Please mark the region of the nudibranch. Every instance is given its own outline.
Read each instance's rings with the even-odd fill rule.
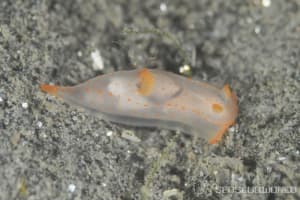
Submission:
[[[237,98],[227,84],[221,89],[203,82],[195,81],[173,73],[155,69],[142,68],[128,71],[120,71],[109,74],[102,75],[75,86],[71,87],[63,87],[45,84],[40,85],[41,90],[55,96],[63,98],[67,102],[84,108],[94,113],[99,114],[105,119],[115,122],[135,126],[154,127],[158,127],[182,131],[188,133],[196,134],[205,139],[211,144],[217,143],[222,137],[228,128],[235,123],[238,111]]]

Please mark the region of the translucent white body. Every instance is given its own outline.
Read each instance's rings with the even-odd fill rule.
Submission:
[[[137,126],[158,127],[166,128],[174,130],[180,130],[189,133],[196,134],[206,139],[213,144],[220,140],[227,128],[234,123],[237,116],[237,102],[236,97],[226,84],[223,89],[219,89],[213,86],[186,78],[166,71],[145,69],[139,69],[128,71],[120,71],[113,73],[100,76],[73,87],[61,87],[45,85],[41,86],[42,90],[63,98],[68,102],[85,108],[95,113],[101,114],[102,118],[115,122]]]

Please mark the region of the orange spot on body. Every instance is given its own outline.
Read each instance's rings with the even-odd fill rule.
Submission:
[[[212,103],[212,108],[215,113],[221,113],[223,110],[224,109],[222,105],[215,103],[213,105]]]
[[[145,68],[140,71],[139,72],[138,77],[139,75],[138,93],[145,96],[148,96],[153,90],[155,82],[155,80],[153,74],[147,69]]]
[[[108,92],[109,96],[113,96],[113,93],[112,92]]]

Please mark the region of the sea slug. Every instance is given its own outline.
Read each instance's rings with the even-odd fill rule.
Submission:
[[[155,127],[160,127],[175,130],[179,130],[188,133],[196,134],[207,140],[210,144],[214,144],[218,142],[229,127],[234,124],[238,113],[237,98],[227,84],[221,89],[215,87],[206,83],[192,80],[173,73],[155,69],[144,68],[128,71],[120,71],[99,76],[73,87],[63,87],[45,84],[40,85],[41,90],[55,96],[61,97],[67,102],[83,107],[92,112],[100,115],[105,119],[115,122],[136,126]]]

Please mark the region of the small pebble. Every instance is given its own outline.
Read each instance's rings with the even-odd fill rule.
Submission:
[[[46,137],[47,139],[47,134],[45,132],[41,132],[40,135],[40,137],[45,139]]]
[[[70,184],[68,187],[68,191],[72,193],[75,191],[76,187],[74,184]]]
[[[43,123],[40,121],[37,122],[37,127],[40,128],[43,126]]]
[[[260,26],[256,26],[254,30],[255,33],[258,34],[262,31],[261,30]]]
[[[271,0],[262,0],[262,5],[265,7],[269,7],[271,4]]]
[[[167,5],[165,3],[161,3],[160,6],[160,10],[163,12],[167,11]]]
[[[179,70],[180,73],[183,74],[189,73],[191,69],[189,65],[184,65],[180,67]]]
[[[135,143],[141,142],[141,139],[136,136],[133,131],[130,131],[126,130],[121,133],[121,137],[128,140],[132,142],[137,142]]]
[[[111,131],[109,131],[105,134],[109,137],[113,135],[113,132]]]
[[[23,108],[26,109],[28,108],[28,103],[27,102],[23,102],[22,105]]]
[[[78,119],[78,117],[76,116],[72,116],[72,119],[75,123]]]
[[[277,160],[279,161],[283,161],[287,159],[286,157],[278,157]]]
[[[228,131],[230,132],[234,132],[235,131],[235,127],[233,126],[229,128]]]
[[[95,51],[91,52],[91,57],[93,61],[93,69],[96,70],[102,70],[104,69],[104,65],[102,57],[100,52],[97,48]]]

